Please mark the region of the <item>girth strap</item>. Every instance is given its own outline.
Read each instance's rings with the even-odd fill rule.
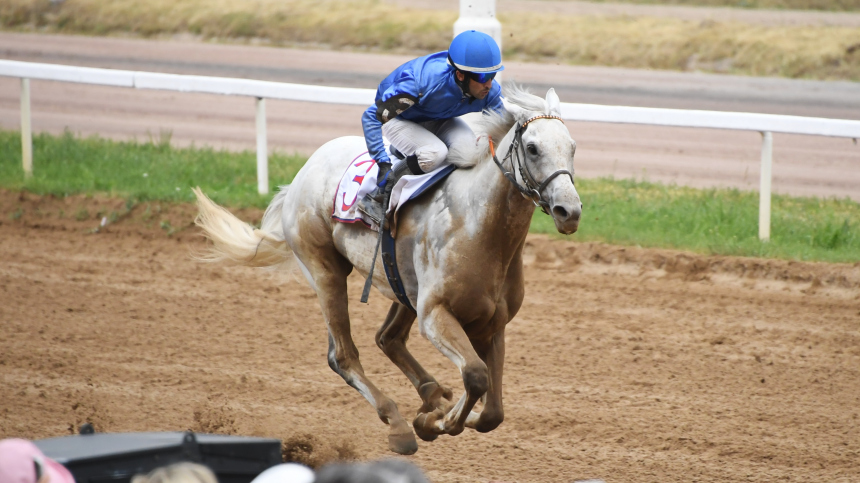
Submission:
[[[391,235],[390,229],[387,227],[382,230],[382,238],[381,249],[383,266],[390,285],[395,295],[400,303],[410,309],[413,313],[417,313],[415,309],[412,305],[408,297],[397,267],[396,258],[396,244],[395,240]]]
[[[396,239],[391,235],[390,224],[383,222],[379,229],[377,250],[381,251],[383,266],[391,288],[400,303],[410,309],[414,313],[418,313],[407,296],[404,284],[397,268],[396,247]],[[456,165],[449,165],[438,170],[434,176],[413,193],[411,200],[417,197],[446,177],[456,169]],[[368,299],[376,256],[376,250],[370,271],[361,300],[365,304]]]

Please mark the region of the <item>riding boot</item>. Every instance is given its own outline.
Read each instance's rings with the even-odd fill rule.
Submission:
[[[401,162],[398,166],[394,167],[388,174],[382,185],[378,185],[373,191],[365,195],[359,202],[357,207],[359,211],[363,213],[378,225],[383,226],[384,221],[393,187],[401,177],[410,170],[406,162]]]

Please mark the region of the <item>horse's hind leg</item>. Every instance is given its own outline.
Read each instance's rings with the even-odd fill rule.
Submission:
[[[430,413],[437,409],[447,410],[453,395],[451,389],[441,386],[420,364],[411,354],[406,346],[411,327],[416,317],[414,313],[401,304],[393,303],[383,324],[376,335],[376,342],[378,346],[389,358],[407,377],[415,387],[424,403],[418,413]],[[422,432],[420,427],[415,427],[416,433],[424,440],[431,441],[436,438],[438,434]]]
[[[416,439],[408,422],[401,416],[395,403],[383,393],[366,377],[359,359],[359,353],[352,339],[348,311],[347,288],[347,276],[351,268],[348,262],[339,254],[332,250],[326,253],[324,257],[314,257],[320,266],[312,268],[308,267],[312,274],[315,287],[329,332],[329,341],[328,360],[330,367],[374,406],[381,420],[390,426],[389,433],[389,448],[396,453],[407,455],[415,453],[418,448]]]

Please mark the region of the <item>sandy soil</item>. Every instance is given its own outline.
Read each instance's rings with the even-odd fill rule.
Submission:
[[[795,481],[853,482],[860,478],[860,265],[834,265],[702,256],[678,252],[615,247],[535,236],[528,240],[526,304],[509,329],[505,386],[506,422],[491,434],[466,433],[424,444],[411,459],[436,482],[482,481],[563,482],[596,477],[608,482]],[[122,200],[77,197],[58,199],[0,190],[0,437],[44,438],[68,434],[86,420],[109,432],[194,430],[282,438],[291,457],[316,465],[338,457],[365,460],[387,456],[386,429],[370,406],[327,367],[326,334],[313,292],[294,273],[279,274],[198,264],[188,254],[204,244],[191,224],[195,208],[151,203],[128,208]],[[410,415],[418,409],[418,397],[404,377],[375,346],[372,340],[389,304],[376,292],[367,306],[358,303],[362,280],[351,279],[353,332],[369,375]],[[415,332],[409,347],[438,379],[461,390],[455,367]],[[250,221],[260,218],[260,211],[238,213]],[[96,231],[102,217],[117,219]]]

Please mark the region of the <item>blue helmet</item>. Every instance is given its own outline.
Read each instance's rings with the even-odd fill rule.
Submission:
[[[473,73],[494,73],[504,70],[502,62],[500,49],[492,37],[484,33],[473,30],[468,30],[457,35],[451,43],[448,52],[449,61],[457,70]]]

